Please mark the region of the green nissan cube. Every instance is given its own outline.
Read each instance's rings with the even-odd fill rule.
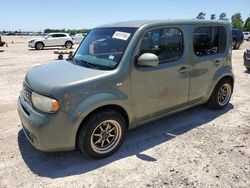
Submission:
[[[27,138],[34,147],[42,151],[61,151],[79,149],[83,154],[95,158],[102,158],[111,155],[120,147],[124,140],[126,130],[186,109],[205,103],[212,109],[221,109],[227,106],[233,93],[234,79],[231,60],[232,50],[232,30],[229,22],[196,20],[145,20],[137,21],[122,22],[100,26],[91,30],[81,43],[71,59],[57,61],[36,67],[28,71],[23,83],[23,88],[18,101],[18,110],[24,132]]]

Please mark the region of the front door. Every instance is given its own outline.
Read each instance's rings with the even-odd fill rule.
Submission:
[[[185,36],[185,29],[180,27],[167,28],[153,29],[146,32],[140,43],[140,48],[138,51],[139,55],[146,53],[153,53],[158,56],[160,63],[157,67],[139,67],[135,65],[131,73],[131,85],[133,101],[133,113],[136,121],[142,121],[150,118],[154,116],[161,115],[169,110],[174,109],[188,102],[189,88],[189,55],[187,46],[183,45],[188,41]]]

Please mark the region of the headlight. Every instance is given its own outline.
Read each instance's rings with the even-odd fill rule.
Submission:
[[[59,103],[54,99],[40,95],[34,92],[32,92],[32,102],[35,107],[40,110],[44,112],[51,113],[58,111],[59,107]]]
[[[36,40],[33,40],[29,41],[29,43],[34,43],[35,41]]]

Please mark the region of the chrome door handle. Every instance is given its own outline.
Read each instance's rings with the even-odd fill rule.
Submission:
[[[216,60],[216,62],[215,60],[213,64],[217,66],[220,65],[221,62],[218,60]]]
[[[184,74],[188,72],[188,69],[185,67],[181,67],[178,71],[179,73]]]

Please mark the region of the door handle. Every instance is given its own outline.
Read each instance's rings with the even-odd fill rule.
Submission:
[[[221,62],[218,60],[216,60],[216,62],[215,60],[213,64],[216,66],[220,65]]]
[[[179,73],[184,74],[188,72],[188,69],[185,67],[181,67],[178,71]]]

